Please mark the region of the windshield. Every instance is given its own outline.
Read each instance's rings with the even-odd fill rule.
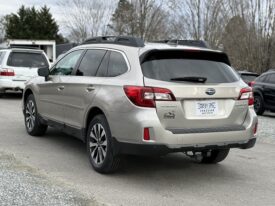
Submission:
[[[188,80],[196,78],[204,78],[206,83],[229,83],[234,82],[239,80],[238,74],[227,64],[223,62],[217,60],[212,56],[211,58],[207,58],[198,52],[194,52],[193,54],[183,55],[176,54],[174,58],[171,54],[167,55],[159,54],[154,54],[154,56],[149,58],[142,63],[142,70],[145,77],[158,80],[165,81],[179,81],[184,82],[184,80]]]
[[[47,61],[46,60],[46,59],[42,53],[36,53],[18,52],[12,52],[9,58],[8,62],[8,66],[19,67],[30,67],[39,68],[49,66]]]

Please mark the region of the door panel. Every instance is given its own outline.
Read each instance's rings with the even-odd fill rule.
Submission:
[[[39,92],[40,96],[39,97],[40,102],[39,107],[39,113],[45,118],[56,121],[62,123],[64,120],[64,113],[63,98],[63,94],[62,96],[63,91],[62,87],[63,85],[60,76],[56,75],[58,76],[53,76],[49,77],[49,81],[38,84]]]
[[[99,91],[101,82],[102,82],[102,79],[97,77],[85,77],[75,76],[72,76],[68,77],[62,78],[64,83],[65,89],[64,88],[63,99],[63,103],[65,110],[65,122],[66,124],[75,128],[79,129],[83,128],[83,118],[85,115],[87,108],[92,104],[93,98],[98,91]]]
[[[267,81],[263,86],[263,93],[265,102],[267,107],[272,108],[272,109],[275,108],[275,74],[270,74],[267,79]]]

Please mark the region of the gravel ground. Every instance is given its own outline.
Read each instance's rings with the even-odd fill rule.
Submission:
[[[259,120],[258,131],[258,142],[268,143],[271,144],[275,144],[275,113],[269,113],[267,112],[263,115],[265,116],[258,116]]]
[[[65,206],[76,206],[97,205],[91,200],[85,199],[82,195],[71,189],[65,187],[65,185],[54,183],[45,176],[40,174],[34,169],[25,165],[18,161],[11,155],[0,153],[0,203],[2,206],[7,205],[27,206],[48,205],[55,206],[60,205]]]

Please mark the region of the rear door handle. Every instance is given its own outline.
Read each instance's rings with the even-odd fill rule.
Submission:
[[[63,86],[59,86],[57,87],[58,91],[60,91],[64,90],[65,87]]]
[[[87,92],[90,92],[96,89],[95,88],[94,86],[88,86],[86,89]]]

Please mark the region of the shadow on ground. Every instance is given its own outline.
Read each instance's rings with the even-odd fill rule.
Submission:
[[[20,92],[9,92],[11,93],[7,93],[3,94],[3,95],[0,99],[1,100],[2,99],[11,100],[15,100],[22,99],[22,93]]]

